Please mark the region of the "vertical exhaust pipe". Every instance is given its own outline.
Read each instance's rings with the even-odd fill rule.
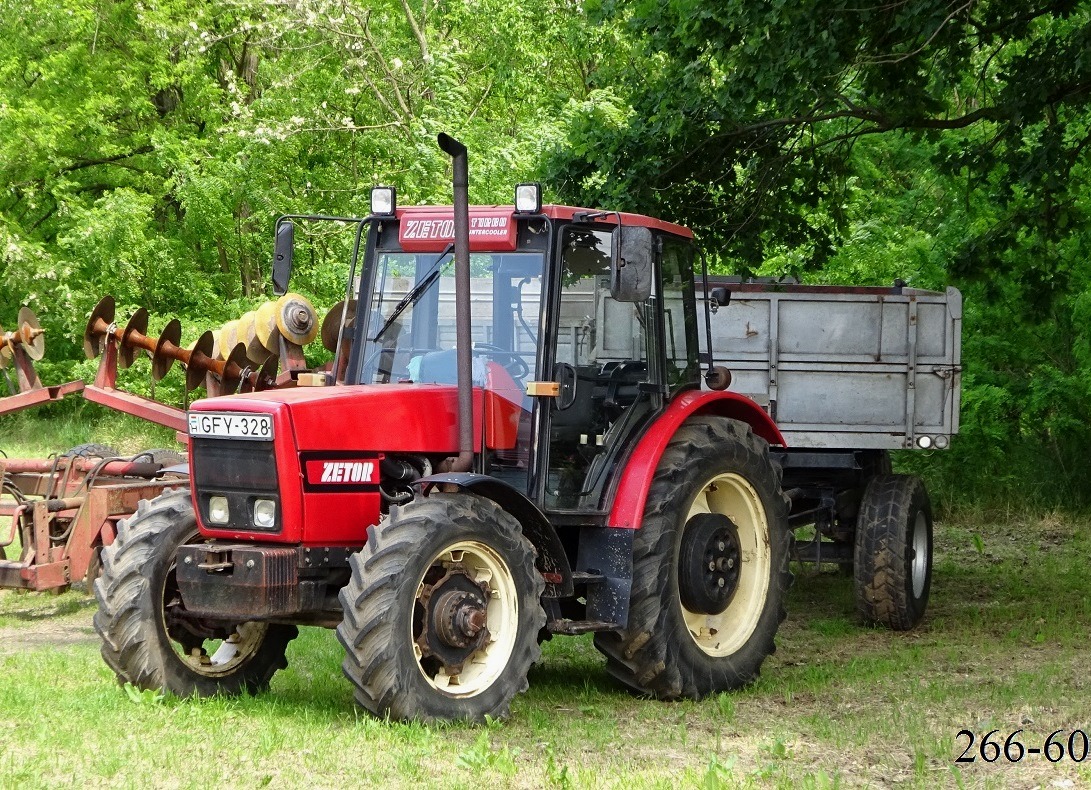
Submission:
[[[444,132],[437,136],[439,147],[452,158],[453,176],[454,250],[455,260],[456,353],[458,388],[459,453],[450,465],[449,472],[471,471],[474,452],[472,385],[469,235],[468,176],[467,147]]]

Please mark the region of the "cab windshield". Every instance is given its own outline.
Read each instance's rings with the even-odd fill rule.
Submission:
[[[454,257],[450,250],[440,253],[380,252],[375,262],[374,289],[365,311],[358,311],[356,323],[366,337],[358,383],[379,384],[403,382],[457,384]],[[487,378],[500,376],[499,367],[521,388],[534,366],[538,342],[543,260],[541,253],[473,253],[470,258],[473,365],[474,385],[484,386]]]

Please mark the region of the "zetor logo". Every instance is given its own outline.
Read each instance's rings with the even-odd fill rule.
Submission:
[[[372,461],[326,461],[321,463],[321,472],[319,482],[328,484],[347,483],[371,483],[375,474],[376,464]]]

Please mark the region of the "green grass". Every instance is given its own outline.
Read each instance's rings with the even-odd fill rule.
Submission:
[[[131,455],[146,449],[157,448],[182,449],[172,430],[86,402],[61,402],[21,412],[0,416],[0,452],[10,458],[43,458],[64,452],[79,445],[91,442],[111,446],[123,455]]]
[[[952,516],[937,527],[937,560],[929,616],[916,632],[898,633],[858,626],[852,614],[852,579],[798,568],[776,654],[766,662],[761,678],[749,688],[696,702],[664,703],[632,697],[611,682],[589,636],[547,642],[542,662],[531,670],[530,691],[514,700],[511,719],[482,727],[394,724],[373,719],[353,706],[349,685],[340,674],[341,649],[331,632],[305,628],[289,650],[289,668],[275,676],[270,692],[251,698],[186,701],[120,689],[100,659],[90,621],[94,603],[77,590],[61,595],[0,593],[0,787],[104,786],[389,787],[857,787],[1077,787],[1091,784],[1091,761],[1052,763],[1030,754],[1018,763],[953,763],[966,744],[956,733],[969,728],[979,739],[994,728],[1004,737],[1020,728],[1025,746],[1040,745],[1054,729],[1091,731],[1091,679],[1086,662],[1091,634],[1091,589],[1084,570],[1091,551],[1091,518],[1055,514],[999,519],[976,512]]]

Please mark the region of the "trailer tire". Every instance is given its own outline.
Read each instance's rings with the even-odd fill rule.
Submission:
[[[295,626],[259,622],[233,623],[183,617],[184,608],[174,580],[174,564],[178,548],[198,535],[188,490],[170,490],[150,501],[141,501],[134,516],[120,522],[116,540],[102,550],[102,573],[93,586],[99,605],[93,623],[103,642],[100,653],[122,684],[131,683],[138,688],[159,690],[183,697],[256,693],[266,688],[275,671],[286,667],[286,646],[299,633]],[[210,654],[210,644],[217,646]]]
[[[152,463],[159,464],[164,467],[176,466],[185,463],[187,459],[185,455],[177,450],[166,448],[153,448],[144,450],[134,456],[133,460],[137,462],[142,462],[146,461]]]
[[[367,544],[350,558],[351,580],[340,592],[344,618],[336,633],[346,652],[342,671],[355,687],[355,701],[374,715],[399,720],[443,721],[462,720],[477,722],[507,716],[512,697],[526,689],[528,668],[541,656],[537,638],[546,621],[541,599],[545,582],[535,567],[535,549],[522,533],[519,523],[493,501],[466,493],[434,493],[390,510],[389,518],[368,528]]]
[[[874,476],[865,490],[857,523],[854,553],[856,609],[866,623],[883,625],[896,630],[908,630],[916,626],[923,618],[928,601],[932,571],[933,523],[930,501],[923,481],[916,476],[891,474]]]
[[[719,417],[693,418],[680,428],[662,455],[648,494],[643,523],[634,538],[633,576],[627,629],[596,634],[595,646],[606,655],[608,672],[632,690],[664,699],[695,698],[740,687],[755,679],[765,658],[775,651],[774,636],[785,616],[784,599],[791,580],[789,561],[788,501],[781,489],[781,469],[770,460],[767,443],[742,422]],[[715,574],[706,566],[709,561],[718,565]]]
[[[118,456],[118,451],[111,446],[97,443],[85,443],[76,446],[63,453],[63,457],[84,457],[113,458]]]

